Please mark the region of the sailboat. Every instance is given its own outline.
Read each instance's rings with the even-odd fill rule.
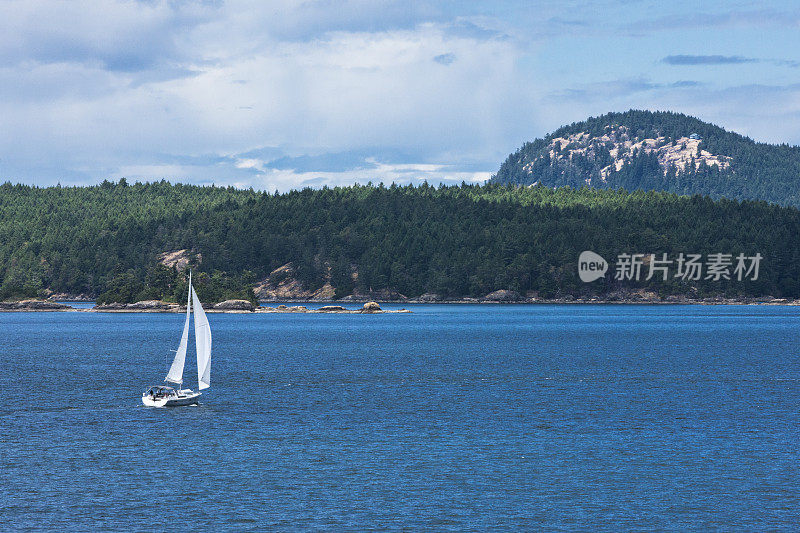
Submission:
[[[168,386],[152,386],[142,394],[142,401],[144,405],[152,407],[165,407],[189,405],[197,403],[202,390],[210,387],[210,364],[212,340],[210,325],[200,302],[192,285],[190,271],[186,318],[180,342],[174,358],[166,377],[164,381],[178,385],[177,390]],[[198,383],[198,391],[194,392],[190,389],[182,389],[184,365],[188,342],[190,317],[194,307],[194,326],[197,357]]]

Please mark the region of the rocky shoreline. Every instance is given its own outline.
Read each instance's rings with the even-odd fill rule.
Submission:
[[[70,311],[75,309],[67,305],[52,301],[29,299],[30,300],[10,301],[4,301],[0,302],[0,312],[21,311]]]
[[[400,310],[383,310],[377,302],[367,302],[359,309],[348,309],[338,305],[331,305],[323,306],[317,309],[310,309],[304,306],[287,306],[283,304],[272,307],[257,306],[246,300],[228,300],[216,304],[206,309],[205,313],[332,313],[355,314],[400,313],[409,313],[410,311],[404,309]],[[182,313],[186,311],[186,307],[178,304],[153,300],[127,304],[115,303],[100,305],[86,311],[101,312],[165,312]]]
[[[402,298],[372,299],[377,302],[392,304],[515,304],[540,305],[601,304],[630,305],[745,305],[800,305],[800,299],[767,297],[728,297],[722,296],[700,297],[690,297],[682,295],[673,295],[662,297],[652,293],[612,294],[600,296],[575,296],[569,295],[552,298],[547,298],[532,296],[522,297],[518,295],[497,295],[493,293],[482,298],[472,298],[468,297],[455,299],[440,297],[436,295],[425,295],[415,298]],[[308,303],[306,299],[293,299],[287,298],[263,303]],[[355,303],[368,301],[360,298],[350,298],[333,301],[338,302],[345,301]]]
[[[791,299],[767,297],[750,297],[734,298],[720,297],[692,298],[684,296],[669,296],[662,298],[652,294],[628,294],[623,297],[618,295],[582,297],[567,296],[555,298],[521,297],[448,299],[427,297],[378,300],[363,300],[351,298],[346,300],[318,301],[313,303],[331,303],[315,309],[298,304],[308,304],[308,299],[285,299],[267,302],[262,302],[262,306],[257,306],[246,300],[228,300],[206,308],[206,313],[334,313],[348,314],[391,313],[411,313],[408,309],[386,310],[380,308],[380,303],[399,304],[502,304],[529,305],[655,305],[771,305],[800,306],[800,299]],[[125,304],[117,303],[97,305],[91,308],[74,308],[68,305],[50,300],[29,299],[17,301],[0,301],[0,312],[95,312],[118,313],[183,313],[187,308],[179,304],[153,300]],[[353,303],[365,303],[361,309],[348,309],[336,303],[340,302]]]
[[[549,298],[541,297],[534,292],[523,295],[511,290],[498,290],[479,298],[466,297],[458,298],[449,298],[429,292],[413,298],[408,298],[394,291],[377,291],[366,294],[353,294],[337,300],[330,298],[321,298],[309,299],[302,296],[262,299],[262,303],[305,303],[309,302],[356,303],[371,301],[394,304],[609,304],[700,305],[800,305],[800,299],[775,298],[771,296],[745,297],[670,295],[662,297],[656,293],[641,289],[637,290],[621,289],[602,295],[589,295],[581,296],[567,295]]]
[[[182,313],[186,312],[186,307],[178,304],[155,300],[143,301],[128,304],[116,303],[96,305],[92,308],[75,308],[62,303],[45,300],[28,299],[27,300],[0,302],[0,312],[28,312],[37,311],[60,312],[92,312],[115,313]],[[301,313],[342,314],[374,314],[397,313],[411,313],[407,309],[393,310],[383,310],[377,302],[367,302],[359,309],[350,309],[337,305],[331,305],[323,306],[317,309],[310,309],[304,306],[289,306],[281,304],[274,307],[263,307],[257,306],[246,300],[228,300],[209,307],[205,312],[210,313]]]

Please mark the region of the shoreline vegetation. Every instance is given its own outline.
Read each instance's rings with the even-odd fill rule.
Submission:
[[[187,269],[191,269],[198,298],[211,304],[232,300],[304,302],[531,302],[535,303],[608,302],[646,303],[727,301],[748,303],[761,298],[800,299],[800,210],[761,202],[721,200],[656,192],[493,185],[428,186],[353,186],[274,193],[170,184],[166,182],[129,184],[122,180],[91,187],[36,187],[0,184],[0,300],[57,299],[73,296],[103,304],[135,304],[144,301],[181,302],[186,291]],[[646,257],[725,254],[764,257],[757,279],[687,279],[674,276],[616,280],[611,273],[592,283],[582,283],[577,274],[578,255],[588,249],[611,261],[622,254],[653,254]]]

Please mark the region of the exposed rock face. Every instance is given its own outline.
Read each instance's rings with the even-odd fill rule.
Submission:
[[[127,304],[114,302],[105,304],[96,305],[93,309],[103,311],[129,311],[152,312],[159,312],[172,311],[176,312],[180,310],[180,305],[175,303],[170,303],[157,300],[146,300]]]
[[[336,300],[336,288],[327,280],[322,287],[315,290],[310,290],[304,287],[295,277],[295,271],[292,263],[288,263],[270,272],[269,276],[258,283],[254,287],[254,293],[259,300],[266,301],[304,301],[327,302]],[[356,291],[352,294],[339,299],[339,301],[397,301],[408,300],[405,296],[396,291],[389,289],[384,289],[376,291]],[[357,271],[353,270],[352,277],[354,283],[358,278]]]
[[[228,300],[218,303],[213,306],[213,309],[218,310],[233,310],[252,311],[256,308],[250,301],[246,300],[241,300],[238,299],[234,300]]]
[[[55,302],[43,300],[28,299],[14,302],[0,302],[0,310],[36,311],[61,311],[71,309],[69,306]]]
[[[276,307],[259,307],[255,309],[255,312],[262,313],[305,313],[310,311],[304,306],[294,306],[288,307],[285,305],[280,305]]]
[[[90,296],[83,293],[79,294],[61,293],[53,293],[48,296],[48,300],[52,300],[54,301],[58,300],[65,301],[92,301],[95,299]]]
[[[266,300],[274,300],[291,299],[301,293],[306,294],[302,287],[293,277],[294,270],[291,263],[286,264],[273,270],[267,278],[256,284],[254,288],[254,293],[259,299]]]
[[[335,297],[335,288],[329,283],[331,282],[326,282],[321,288],[313,292],[309,300],[312,301],[332,301]]]
[[[442,296],[438,294],[434,293],[424,293],[415,299],[416,301],[423,302],[438,302],[443,300]]]
[[[370,313],[379,312],[381,311],[380,305],[376,302],[372,301],[368,302],[363,305],[362,312],[366,313]]]
[[[374,302],[370,302],[361,309],[347,309],[341,306],[332,305],[330,306],[323,306],[317,309],[308,309],[303,306],[290,306],[280,305],[276,307],[260,307],[256,309],[256,313],[329,313],[338,314],[387,313],[391,314],[398,313],[411,313],[411,311],[405,309],[395,310],[383,310]]]
[[[133,303],[127,305],[126,307],[130,309],[141,310],[163,310],[168,309],[171,307],[178,307],[178,304],[172,304],[165,302],[157,300],[147,300],[145,301],[140,301]]]
[[[184,270],[189,266],[190,262],[200,263],[202,260],[202,255],[199,253],[194,254],[185,249],[175,251],[162,253],[157,258],[161,264],[170,268],[176,268],[179,272]]]
[[[628,162],[632,160],[635,153],[655,154],[664,175],[671,166],[678,171],[694,170],[700,167],[702,163],[722,169],[730,167],[730,157],[715,155],[699,148],[702,140],[698,138],[681,137],[671,141],[665,137],[649,138],[638,138],[625,126],[617,125],[607,128],[603,136],[593,137],[587,132],[580,132],[564,137],[553,138],[546,150],[551,162],[559,162],[564,165],[569,164],[575,156],[584,156],[593,161],[600,160],[600,154],[607,150],[612,162],[600,169],[601,180],[605,181],[612,169],[618,171]],[[523,168],[530,173],[533,163],[529,162]],[[591,185],[591,178],[587,178],[587,183]]]
[[[649,303],[660,302],[662,299],[658,294],[643,288],[637,289],[622,288],[608,293],[604,299],[613,302],[638,302]],[[673,300],[666,300],[669,301],[681,301],[687,298],[684,296],[678,296]]]
[[[355,291],[353,294],[340,299],[342,301],[401,301],[408,300],[408,298],[402,294],[392,289],[384,289],[376,291],[365,291],[367,292]]]
[[[112,303],[100,304],[95,305],[94,309],[99,310],[122,310],[127,308],[127,304],[115,302],[110,302]]]
[[[255,285],[254,292],[257,298],[268,301],[293,300],[324,301],[334,300],[335,288],[328,282],[318,289],[313,291],[304,288],[302,284],[294,278],[294,268],[290,262],[270,272],[268,277]]]
[[[501,289],[490,293],[486,295],[483,299],[484,301],[495,302],[517,302],[523,300],[520,294],[514,291]]]

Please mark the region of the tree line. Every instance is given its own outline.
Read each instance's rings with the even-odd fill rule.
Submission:
[[[274,193],[229,188],[175,185],[165,182],[127,184],[123,181],[90,187],[37,187],[7,183],[0,186],[0,298],[45,295],[49,291],[99,296],[106,301],[131,301],[155,298],[179,301],[186,296],[184,275],[157,262],[162,252],[186,249],[199,258],[194,265],[199,296],[206,302],[235,297],[253,299],[252,286],[278,267],[292,262],[294,277],[311,291],[330,281],[339,297],[358,291],[390,289],[410,297],[432,292],[449,298],[480,297],[501,288],[543,296],[602,294],[623,287],[646,287],[663,294],[800,296],[800,211],[758,201],[738,201],[658,192],[513,186],[495,184],[450,186],[353,186]],[[610,261],[620,253],[761,254],[764,258],[757,281],[656,279],[636,282],[611,278],[584,285],[577,276],[577,256],[584,250],[593,250]]]

